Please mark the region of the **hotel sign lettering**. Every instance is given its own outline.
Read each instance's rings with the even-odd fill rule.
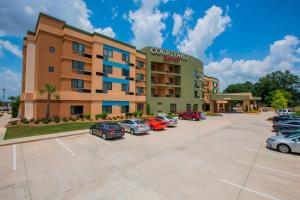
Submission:
[[[151,48],[150,50],[152,54],[159,55],[163,57],[165,61],[171,61],[179,63],[177,62],[181,61],[186,61],[188,58],[188,56],[179,52],[176,52],[163,49],[159,48]]]

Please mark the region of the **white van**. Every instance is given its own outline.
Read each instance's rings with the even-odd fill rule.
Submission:
[[[277,109],[276,111],[277,115],[288,115],[295,114],[295,112],[294,112],[290,109]]]

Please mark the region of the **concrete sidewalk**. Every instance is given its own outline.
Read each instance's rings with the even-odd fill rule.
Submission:
[[[35,141],[45,140],[54,138],[65,137],[71,136],[84,134],[89,133],[89,129],[85,129],[81,130],[72,131],[56,133],[42,135],[26,137],[19,138],[13,139],[4,140],[0,141],[0,146],[5,146],[15,144],[30,142]]]
[[[0,140],[1,142],[4,138],[4,137],[6,130],[5,126],[11,119],[11,114],[6,113],[2,113],[5,114],[1,117],[0,118]]]

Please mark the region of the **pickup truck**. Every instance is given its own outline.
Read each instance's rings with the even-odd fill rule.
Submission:
[[[196,120],[204,119],[206,118],[204,114],[205,113],[197,112],[182,112],[184,113],[179,113],[178,115],[179,119],[191,119],[195,121]]]

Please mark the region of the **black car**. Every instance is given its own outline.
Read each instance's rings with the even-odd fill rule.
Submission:
[[[285,121],[290,120],[300,120],[300,117],[296,115],[281,115],[279,116],[274,116],[273,118],[273,122]]]
[[[123,128],[118,124],[114,122],[99,122],[101,123],[94,124],[94,125],[90,127],[90,134],[95,135],[97,135],[101,137],[105,140],[111,138],[116,138],[124,136],[125,132],[125,129]]]
[[[293,131],[299,129],[300,129],[300,120],[296,121],[298,120],[292,120],[288,121],[281,121],[277,123],[274,123],[273,126],[274,131],[278,132],[287,131]]]

